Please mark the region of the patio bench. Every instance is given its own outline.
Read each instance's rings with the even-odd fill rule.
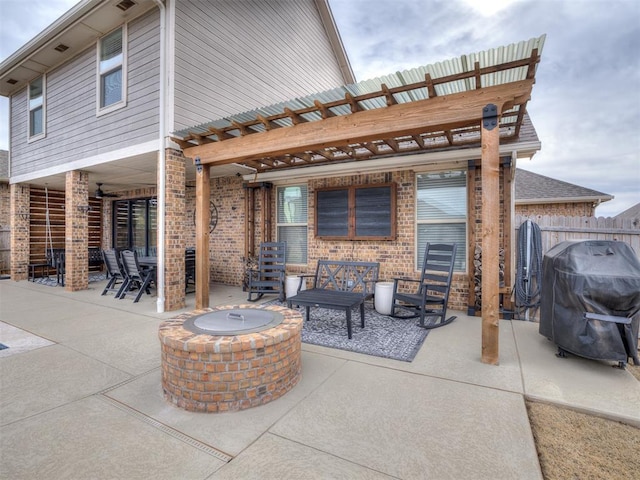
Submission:
[[[287,304],[290,309],[294,304],[304,306],[306,311],[306,321],[309,321],[310,307],[315,307],[344,310],[346,315],[348,339],[352,338],[351,310],[356,307],[360,307],[361,327],[365,328],[364,302],[372,297],[376,281],[378,280],[379,262],[336,261],[332,260],[318,260],[315,274],[300,275],[300,282],[296,294],[287,299]],[[313,285],[311,289],[301,291],[301,287],[306,278],[313,278]]]
[[[89,247],[88,252],[88,265],[90,270],[92,269],[101,271],[104,263],[102,252],[101,248],[97,247]]]
[[[47,263],[35,263],[33,264],[29,264],[28,267],[29,271],[28,276],[28,280],[34,282],[36,277],[36,270],[39,269],[41,277],[48,277],[48,269],[50,265]]]

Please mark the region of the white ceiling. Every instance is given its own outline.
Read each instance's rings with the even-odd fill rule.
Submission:
[[[157,183],[157,152],[150,153],[115,161],[104,163],[80,169],[89,174],[89,190],[92,194],[97,187],[95,183],[103,183],[101,188],[105,193],[121,192],[138,188],[154,187]],[[65,190],[66,173],[63,172],[24,182],[38,186],[46,187],[56,190]],[[230,164],[231,165],[215,166],[211,168],[211,178],[252,174],[253,170],[240,165]],[[191,161],[187,159],[185,173],[187,183],[195,182],[195,167]]]

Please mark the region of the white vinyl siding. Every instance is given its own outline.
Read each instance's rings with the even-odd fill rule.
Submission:
[[[446,171],[417,174],[416,183],[416,268],[421,270],[424,259],[425,248],[427,243],[457,243],[457,251],[455,265],[455,270],[462,271],[466,270],[467,220],[467,198],[466,171]]]
[[[31,143],[25,141],[28,135],[28,92],[26,88],[11,97],[11,121],[12,175],[17,176],[50,168],[157,140],[159,124],[159,9],[152,10],[127,24],[127,70],[128,84],[126,105],[106,115],[96,115],[97,83],[96,79],[98,42],[92,45],[68,62],[48,72],[46,76],[46,137]]]
[[[28,120],[28,134],[29,140],[34,140],[43,137],[45,134],[46,117],[45,112],[45,95],[46,83],[45,75],[42,75],[29,83],[28,88],[28,107],[29,111]]]
[[[339,86],[345,83],[313,0],[247,0],[234,2],[176,2],[175,55],[175,130],[181,129],[243,111]]]
[[[123,26],[108,34],[99,40],[97,50],[98,58],[97,62],[98,68],[98,83],[97,87],[98,97],[98,114],[106,113],[126,105],[126,85],[127,81],[126,74],[126,26]]]
[[[286,242],[286,263],[291,264],[307,264],[307,237],[308,209],[308,193],[306,185],[291,185],[287,186],[277,187],[277,231],[278,241],[282,242]]]

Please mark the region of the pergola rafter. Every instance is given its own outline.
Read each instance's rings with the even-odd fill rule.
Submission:
[[[521,81],[407,103],[394,104],[385,108],[360,111],[346,115],[328,116],[321,121],[312,121],[272,130],[249,133],[254,125],[262,123],[258,120],[253,124],[233,122],[229,130],[240,130],[241,135],[226,140],[195,145],[183,142],[182,146],[186,156],[194,158],[199,155],[202,163],[218,164],[239,163],[270,157],[277,157],[309,151],[317,151],[332,147],[340,147],[387,139],[393,140],[399,137],[452,131],[474,127],[477,132],[483,106],[489,103],[497,104],[500,116],[515,106],[521,106],[529,100],[534,80],[528,79]]]

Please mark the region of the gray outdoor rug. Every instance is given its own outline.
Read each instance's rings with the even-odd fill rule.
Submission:
[[[408,319],[393,318],[376,312],[371,303],[367,302],[365,306],[365,328],[361,329],[359,308],[352,310],[352,340],[348,339],[345,312],[341,310],[324,309],[315,307],[311,308],[309,321],[304,322],[302,334],[302,342],[375,356],[411,362],[419,350],[428,334],[429,330],[419,327],[416,318]],[[296,308],[305,319],[305,307]],[[267,303],[282,305],[278,300]]]
[[[58,286],[57,279],[55,274],[48,277],[43,277],[35,278],[34,281],[35,283],[48,286],[54,286],[52,287]],[[88,278],[89,283],[98,282],[102,281],[106,279],[106,273],[90,273]]]

